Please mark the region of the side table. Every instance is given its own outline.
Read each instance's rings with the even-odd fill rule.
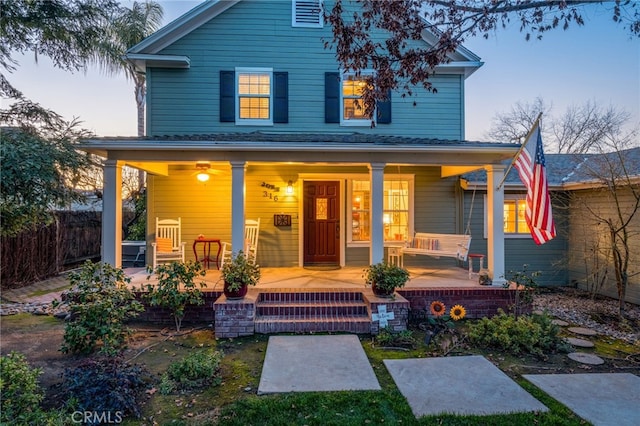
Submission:
[[[217,252],[215,257],[216,267],[218,269],[220,268],[219,264],[219,260],[221,251],[221,243],[220,239],[199,238],[194,241],[193,246],[193,251],[197,262],[202,262],[205,269],[210,269],[210,263],[214,260],[211,256],[211,244],[216,243],[218,247]],[[202,249],[201,251],[202,255],[200,258],[198,255],[198,244],[202,244]]]

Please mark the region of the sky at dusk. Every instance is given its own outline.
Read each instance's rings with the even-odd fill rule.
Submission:
[[[631,126],[640,124],[640,38],[632,39],[628,32],[611,20],[611,14],[592,10],[585,13],[586,26],[580,27],[572,26],[568,31],[558,30],[546,34],[542,40],[526,41],[516,26],[497,32],[488,39],[478,38],[468,40],[464,45],[482,59],[484,65],[466,80],[466,140],[487,140],[486,134],[496,113],[509,111],[516,102],[531,103],[538,96],[553,106],[552,114],[559,116],[571,105],[582,105],[589,100],[607,108],[610,104],[631,114]],[[76,117],[83,122],[83,126],[101,136],[135,136],[137,128],[133,84],[123,76],[108,76],[93,68],[73,74],[54,68],[46,57],[40,57],[36,63],[32,54],[17,57],[21,66],[11,74],[6,75],[11,83],[29,98],[69,119]],[[200,2],[186,1],[160,1],[165,11],[165,23],[170,22]]]

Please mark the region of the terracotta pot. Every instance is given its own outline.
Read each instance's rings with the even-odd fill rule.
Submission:
[[[376,287],[376,283],[372,283],[372,288],[374,295],[378,296],[379,297],[391,297],[394,293],[395,289],[388,290],[386,289]]]
[[[244,298],[247,293],[248,289],[248,288],[247,284],[239,288],[241,289],[236,290],[232,290],[228,289],[228,282],[227,284],[226,281],[224,286],[223,291],[228,300],[235,300]]]

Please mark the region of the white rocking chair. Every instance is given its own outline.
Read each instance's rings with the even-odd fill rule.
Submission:
[[[257,255],[260,221],[260,217],[256,220],[246,220],[245,225],[244,236],[245,242],[243,250],[245,255],[251,263],[255,264],[257,260]],[[232,244],[227,242],[222,242],[221,261],[221,269],[225,262],[231,261],[232,255]]]
[[[153,253],[153,268],[155,269],[159,263],[164,263],[172,261],[185,261],[185,242],[181,242],[181,217],[176,220],[172,219],[162,219],[156,218],[155,236],[156,240],[152,243]]]

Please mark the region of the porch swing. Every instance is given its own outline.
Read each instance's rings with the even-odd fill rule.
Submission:
[[[470,225],[475,198],[476,190],[474,187],[466,229],[464,234],[449,234],[435,233],[415,232],[412,240],[408,242],[407,246],[402,248],[402,254],[415,255],[426,255],[438,259],[442,257],[454,258],[463,263],[468,260],[471,239],[470,230]]]

